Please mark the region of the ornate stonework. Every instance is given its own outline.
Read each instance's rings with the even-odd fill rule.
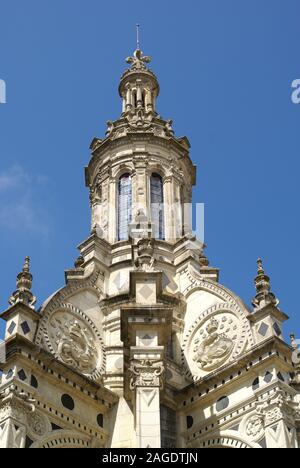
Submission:
[[[41,324],[38,336],[38,342],[43,341],[50,352],[67,365],[81,372],[94,380],[100,377],[104,367],[105,361],[105,354],[104,352],[102,338],[92,321],[80,310],[69,304],[61,304],[56,311],[47,314]]]
[[[213,370],[219,366],[228,359],[234,347],[237,337],[237,333],[233,334],[238,331],[238,325],[234,323],[233,319],[225,316],[222,317],[222,324],[220,325],[217,319],[212,319],[202,327],[194,341],[194,354],[193,359],[202,370],[207,371]]]
[[[163,381],[162,377],[164,372],[164,365],[162,361],[154,361],[146,359],[139,361],[133,361],[129,370],[132,375],[130,383],[130,388],[133,390],[138,387],[158,387],[162,388],[163,384]]]
[[[35,405],[36,401],[28,396],[25,392],[17,390],[15,386],[11,385],[4,390],[0,395],[0,422],[8,418],[12,418],[14,420],[19,421],[25,424],[27,416],[35,411]]]
[[[235,359],[246,347],[248,338],[251,333],[250,330],[243,321],[241,312],[237,308],[230,304],[225,303],[214,307],[204,312],[191,327],[184,340],[183,353],[183,364],[186,366],[189,373],[196,380],[219,368],[231,360]]]
[[[149,68],[150,57],[144,55],[139,47],[127,61],[130,66],[122,75],[119,88],[122,110],[118,120],[108,120],[103,138],[94,138],[90,146],[91,158],[85,170],[85,181],[90,194],[91,224],[87,228],[87,239],[82,242],[74,266],[65,272],[66,285],[46,300],[38,310],[34,309],[36,299],[32,291],[33,278],[28,257],[17,279],[17,288],[9,300],[10,308],[1,314],[6,323],[0,392],[0,447],[23,448],[217,448],[297,448],[299,444],[300,422],[299,370],[297,337],[292,334],[292,350],[283,340],[282,326],[287,317],[278,307],[278,303],[260,259],[255,281],[256,293],[252,308],[219,282],[219,270],[211,265],[205,253],[206,246],[194,237],[191,215],[192,191],[196,181],[196,170],[190,157],[190,144],[187,138],[177,136],[171,119],[164,120],[156,110],[160,88],[156,75]]]
[[[247,436],[251,441],[258,442],[264,437],[265,433],[264,421],[263,417],[259,414],[255,413],[245,418],[241,424],[241,432]]]
[[[35,440],[41,437],[43,437],[52,430],[51,425],[48,418],[42,413],[38,411],[36,411],[31,414],[28,415],[28,434],[31,439]]]

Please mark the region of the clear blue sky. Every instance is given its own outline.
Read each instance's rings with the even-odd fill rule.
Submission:
[[[89,235],[90,217],[88,193],[84,183],[84,167],[89,159],[89,145],[92,137],[104,135],[106,120],[117,118],[121,109],[117,90],[119,78],[125,67],[124,59],[135,47],[135,22],[142,24],[142,49],[153,57],[152,67],[159,77],[161,88],[159,111],[166,118],[173,118],[176,134],[189,136],[192,146],[192,157],[198,168],[198,185],[194,193],[195,201],[206,204],[206,240],[211,263],[221,269],[221,281],[250,303],[254,293],[253,283],[258,255],[262,256],[274,290],[281,301],[281,308],[292,317],[285,331],[300,333],[297,304],[299,249],[299,137],[300,107],[291,103],[291,82],[300,77],[300,0],[211,0],[106,2],[98,0],[0,0],[0,78],[7,82],[7,105],[0,105],[0,227],[1,261],[0,306],[4,310],[25,256],[31,255],[35,292],[40,303],[64,284],[64,269],[71,267],[77,255],[76,246]]]

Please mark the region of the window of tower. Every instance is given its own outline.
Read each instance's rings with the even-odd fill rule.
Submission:
[[[161,176],[157,174],[152,174],[151,179],[151,216],[154,233],[154,238],[156,239],[165,240],[164,214],[164,203],[163,184],[163,180]]]
[[[132,182],[130,174],[125,174],[119,179],[118,194],[118,240],[123,241],[128,240],[129,236],[129,226],[132,220]]]

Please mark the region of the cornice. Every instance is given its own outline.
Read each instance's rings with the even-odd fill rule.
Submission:
[[[292,373],[294,367],[291,360],[291,348],[283,341],[276,337],[271,337],[271,338],[253,347],[230,363],[202,378],[194,382],[176,393],[179,401],[187,400],[202,389],[202,396],[208,394],[207,389],[211,389],[208,391],[218,390],[220,383],[227,379],[232,375],[236,374],[240,371],[246,370],[248,373],[254,366],[254,361],[258,359],[257,364],[261,363],[260,358],[265,354],[269,360],[276,358],[280,359],[280,353],[282,353],[282,360]]]
[[[39,346],[27,340],[20,336],[16,336],[6,342],[7,350],[7,357],[6,368],[9,362],[21,356],[32,360],[34,359],[36,365],[40,367],[41,371],[48,372],[52,375],[62,376],[72,384],[72,382],[77,384],[79,388],[84,388],[86,392],[89,391],[98,397],[100,397],[108,403],[116,403],[118,400],[118,396],[109,390],[89,379],[72,368],[71,368],[60,361],[53,355]],[[51,371],[55,373],[53,375]]]

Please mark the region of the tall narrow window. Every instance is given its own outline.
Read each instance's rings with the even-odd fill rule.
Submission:
[[[163,185],[163,181],[161,176],[157,174],[152,174],[151,179],[151,207],[152,223],[154,231],[154,235],[155,239],[165,240],[164,217],[164,204]]]
[[[129,225],[132,220],[132,186],[131,177],[129,174],[125,174],[120,178],[119,182],[118,205],[118,240],[121,241],[128,240],[129,236]]]

